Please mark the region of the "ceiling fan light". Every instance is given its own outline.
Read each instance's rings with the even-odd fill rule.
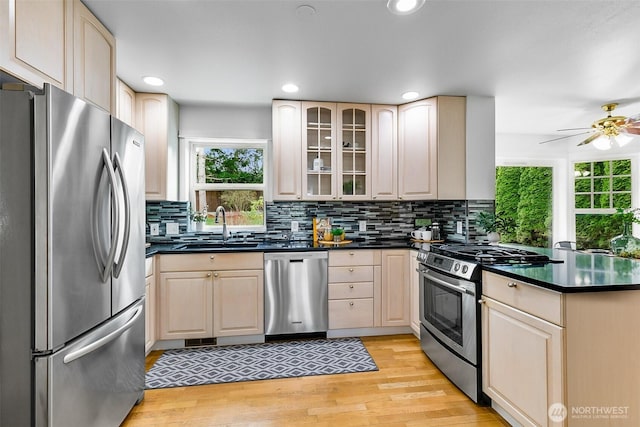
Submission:
[[[397,15],[406,15],[411,14],[415,12],[419,9],[425,4],[425,0],[388,0],[387,7],[389,11]]]
[[[611,148],[613,140],[612,142],[608,136],[602,135],[593,141],[592,143],[595,148],[599,150],[607,150]]]
[[[624,134],[620,134],[615,137],[616,142],[619,147],[622,147],[628,144],[633,139],[631,136]]]

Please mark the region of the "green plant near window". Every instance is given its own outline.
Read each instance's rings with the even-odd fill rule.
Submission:
[[[511,232],[515,229],[516,225],[515,221],[512,218],[499,216],[492,212],[482,211],[478,213],[476,220],[476,225],[487,233],[491,233],[495,232],[502,233],[507,233]]]
[[[640,224],[640,218],[637,217],[640,212],[640,208],[627,209],[617,208],[616,211],[613,215],[615,219],[620,221],[624,224],[625,223],[629,224],[634,223]]]
[[[204,205],[202,209],[199,211],[195,211],[190,207],[189,206],[188,212],[189,218],[194,222],[204,222],[207,220],[208,214],[208,206]]]

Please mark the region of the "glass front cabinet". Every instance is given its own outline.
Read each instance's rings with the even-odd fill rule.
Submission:
[[[366,200],[370,198],[371,191],[370,172],[371,165],[370,104],[344,104],[303,102],[302,121],[303,129],[302,133],[304,150],[303,161],[303,198],[310,200]]]

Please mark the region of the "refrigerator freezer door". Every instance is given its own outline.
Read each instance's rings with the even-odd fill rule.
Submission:
[[[111,146],[117,178],[117,189],[115,199],[121,207],[122,225],[116,240],[116,263],[113,274],[112,313],[114,315],[144,295],[145,289],[145,273],[144,269],[145,261],[145,198],[144,139],[140,133],[119,120],[112,118],[111,127]]]
[[[144,363],[144,299],[107,322],[89,334],[77,340],[51,356],[38,358],[35,362],[35,387],[36,395],[35,426],[76,426],[111,427],[120,425],[134,404],[143,398],[145,368]]]
[[[111,188],[103,157],[103,150],[110,151],[110,116],[105,112],[57,88],[45,85],[45,95],[35,96],[35,195],[36,255],[35,264],[36,273],[35,290],[36,340],[35,352],[55,349],[111,317],[111,280],[103,281],[101,275],[111,244]]]

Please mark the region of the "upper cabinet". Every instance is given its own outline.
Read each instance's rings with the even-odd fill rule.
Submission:
[[[115,115],[117,118],[130,126],[135,128],[135,112],[136,94],[130,87],[117,78],[116,110],[116,114]]]
[[[386,105],[371,105],[371,112],[372,121],[371,130],[371,153],[372,163],[370,176],[372,189],[371,192],[371,199],[376,200],[396,200],[398,197],[398,172],[397,116],[398,106]]]
[[[337,187],[338,198],[344,200],[366,200],[371,198],[371,106],[364,104],[337,104],[337,124],[338,132],[337,150],[340,154],[336,157],[338,162]]]
[[[297,101],[274,100],[272,106],[273,149],[274,153],[273,166],[273,199],[278,200],[300,200],[302,196],[301,185],[301,102]]]
[[[309,200],[329,200],[336,199],[336,179],[335,174],[337,166],[336,137],[336,104],[330,103],[318,103],[302,102],[302,139],[303,153],[302,166],[303,170],[302,177],[303,198]]]
[[[0,69],[5,71],[30,84],[40,87],[45,83],[50,83],[92,103],[113,114],[116,114],[115,41],[113,36],[87,8],[78,0],[0,0]]]
[[[136,127],[145,137],[145,190],[147,200],[177,200],[178,182],[178,130],[179,112],[178,105],[167,94],[137,93],[135,97],[136,101]]]
[[[89,101],[111,113],[115,114],[116,82],[115,72],[116,48],[115,38],[86,7],[78,0],[74,1],[74,94]]]
[[[437,199],[437,99],[431,98],[398,106],[398,199],[407,200],[414,200]]]
[[[31,84],[41,87],[46,82],[68,91],[72,91],[72,61],[67,61],[72,57],[73,41],[71,30],[73,21],[73,0],[1,0],[0,5],[0,68]]]

